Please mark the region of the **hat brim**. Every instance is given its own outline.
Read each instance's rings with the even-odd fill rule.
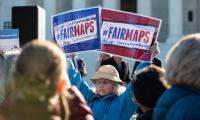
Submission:
[[[115,82],[122,83],[123,83],[119,78],[109,74],[104,74],[106,73],[102,74],[98,73],[99,74],[96,74],[90,79],[95,83],[97,79],[101,79],[102,78],[110,80]]]

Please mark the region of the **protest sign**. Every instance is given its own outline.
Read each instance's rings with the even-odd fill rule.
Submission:
[[[101,40],[102,44],[102,50],[100,51],[110,53],[134,59],[144,61],[151,62],[152,58],[152,54],[150,50],[150,48],[155,41],[156,41],[159,31],[161,23],[161,20],[154,18],[126,12],[102,8],[101,12],[102,18]]]
[[[95,8],[82,9],[84,10],[71,11],[59,14],[52,17],[52,31],[54,40],[55,40],[60,47],[64,49],[65,53],[76,52],[90,50],[94,50],[101,49],[100,35],[99,20],[99,7],[93,7]]]
[[[5,30],[0,30],[0,51],[5,51],[12,50],[18,48],[19,48],[19,30],[17,29],[3,29]]]

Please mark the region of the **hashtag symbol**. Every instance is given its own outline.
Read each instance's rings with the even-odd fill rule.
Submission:
[[[108,32],[108,30],[104,30],[103,32],[103,36],[106,36]]]

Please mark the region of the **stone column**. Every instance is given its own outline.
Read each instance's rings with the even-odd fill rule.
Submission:
[[[13,22],[11,21],[12,13],[12,7],[15,6],[24,6],[30,3],[32,4],[33,1],[31,0],[20,0],[14,1],[6,0],[8,1],[4,0],[1,0],[0,3],[0,17],[1,15],[0,24],[0,28],[3,29],[3,25],[5,21],[9,21]]]
[[[16,6],[32,6],[37,5],[37,0],[15,0],[15,2],[14,0],[12,4]]]
[[[152,4],[151,0],[137,0],[137,13],[140,14],[148,16],[151,16],[152,14],[152,7],[151,2]]]
[[[56,0],[50,0],[52,1],[46,0],[44,0],[43,6],[46,11],[46,39],[51,40],[52,39],[51,24],[51,17],[56,14]]]
[[[3,25],[5,21],[11,21],[12,7],[13,6],[11,1],[2,1],[4,0],[0,1],[0,29],[3,29]]]
[[[103,7],[108,8],[119,10],[120,10],[120,0],[103,0],[102,4],[103,2]]]
[[[167,41],[169,43],[173,42],[171,43],[173,43],[179,40],[183,35],[183,16],[182,18],[183,14],[182,3],[184,1],[180,0],[169,0],[169,33]]]
[[[73,10],[74,9],[79,9],[87,7],[86,6],[86,4],[87,0],[73,0],[72,5]]]

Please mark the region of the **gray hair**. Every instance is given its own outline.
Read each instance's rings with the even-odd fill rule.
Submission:
[[[195,88],[200,88],[200,34],[192,34],[182,38],[182,39],[175,44],[169,52],[166,59],[166,74],[165,76],[168,83],[172,85],[175,84],[192,87]]]
[[[114,93],[115,95],[119,96],[123,93],[125,92],[126,89],[127,88],[122,85],[116,82],[114,82],[115,86]]]

